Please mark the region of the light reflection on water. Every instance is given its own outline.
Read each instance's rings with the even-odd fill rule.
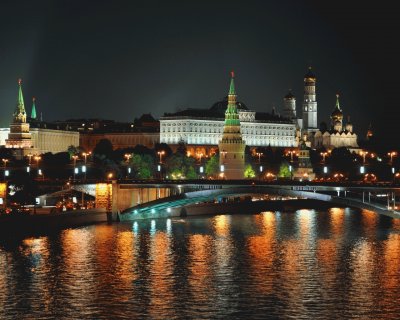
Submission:
[[[400,222],[365,211],[358,212],[348,209],[332,208],[326,212],[300,210],[296,212],[265,212],[255,215],[221,215],[213,217],[178,219],[164,219],[107,225],[100,225],[68,230],[46,236],[16,241],[0,241],[0,319],[119,319],[146,318],[169,319],[194,318],[264,318],[329,319],[334,318],[397,319],[400,309]]]

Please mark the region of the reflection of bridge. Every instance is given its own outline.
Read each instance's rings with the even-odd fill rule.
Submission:
[[[74,185],[73,188],[82,191],[86,190],[99,198],[103,197],[108,204],[108,210],[114,212],[121,212],[121,217],[131,219],[169,216],[175,213],[182,207],[198,203],[214,201],[224,197],[233,197],[245,195],[266,194],[314,199],[331,202],[342,205],[368,209],[396,218],[400,218],[400,213],[396,211],[396,200],[400,193],[400,188],[387,185],[331,184],[301,184],[290,181],[283,183],[269,183],[257,181],[216,181],[200,180],[202,181],[158,182],[147,183],[143,182],[122,182],[114,181],[106,188],[107,192],[100,195],[99,185]]]

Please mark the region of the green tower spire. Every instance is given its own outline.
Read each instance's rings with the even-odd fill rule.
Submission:
[[[31,119],[35,119],[36,121],[37,115],[36,111],[35,102],[36,98],[34,96],[32,99],[32,106],[31,115]]]
[[[22,79],[18,79],[18,83],[19,87],[18,92],[18,96],[16,108],[14,114],[14,121],[17,122],[26,122],[26,113],[24,103],[22,88]]]
[[[339,95],[337,92],[336,97],[336,103],[335,108],[341,111],[339,100]]]
[[[231,78],[229,91],[229,95],[236,95],[235,91],[234,80],[234,71],[231,71]]]
[[[239,115],[237,110],[236,99],[236,95],[234,83],[234,73],[232,70],[231,74],[231,78],[228,96],[228,103],[227,108],[225,112],[225,125],[228,126],[240,126]]]

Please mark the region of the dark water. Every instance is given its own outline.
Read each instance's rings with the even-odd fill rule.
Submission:
[[[94,226],[67,230],[52,235],[18,241],[0,241],[0,319],[126,319],[149,318],[163,319],[204,318],[342,319],[346,318],[369,319],[400,319],[400,222],[365,211],[360,212],[347,209],[332,209],[326,212],[303,210],[293,213],[277,213],[267,212],[256,215],[243,215],[148,221],[144,222]]]

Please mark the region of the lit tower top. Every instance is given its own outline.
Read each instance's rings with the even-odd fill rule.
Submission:
[[[34,96],[32,99],[32,106],[31,115],[31,119],[35,119],[36,121],[37,115],[36,111],[35,102],[36,98]]]
[[[13,115],[14,119],[14,122],[19,123],[25,123],[26,121],[26,113],[24,103],[22,88],[22,79],[18,79],[18,85],[19,87],[18,92],[18,96],[17,103],[15,111]]]
[[[317,130],[317,112],[316,89],[316,77],[312,71],[310,66],[308,70],[304,77],[304,89],[303,112],[303,128],[307,131],[313,131]]]
[[[238,132],[240,132],[240,124],[239,115],[237,109],[236,98],[237,96],[235,91],[234,78],[234,73],[232,70],[231,74],[231,78],[228,96],[228,103],[227,108],[225,112],[225,126],[239,126]]]
[[[336,102],[334,110],[331,115],[331,120],[333,129],[337,131],[342,131],[343,127],[343,113],[341,108],[340,107],[339,99],[339,95],[337,92],[336,97]]]
[[[290,88],[288,93],[284,98],[284,106],[283,113],[284,111],[284,116],[289,119],[293,119],[296,118],[296,99],[292,92]]]

